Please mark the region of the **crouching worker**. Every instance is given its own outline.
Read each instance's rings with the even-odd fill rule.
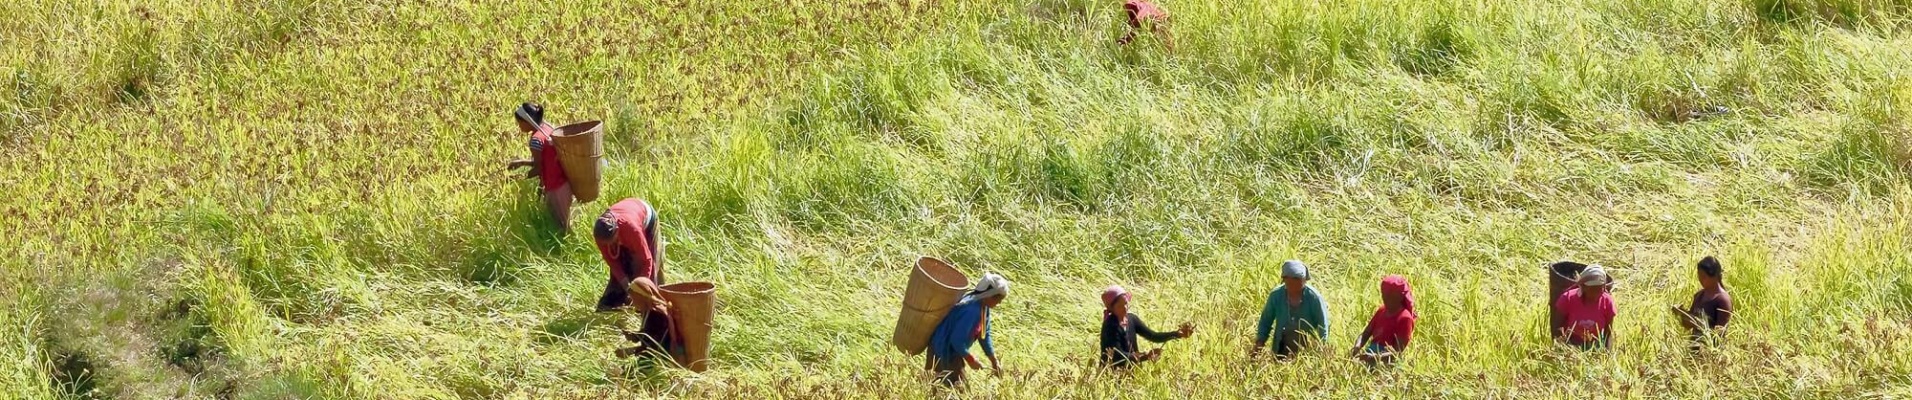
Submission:
[[[643,324],[638,331],[622,331],[624,337],[636,346],[616,350],[616,355],[620,358],[639,356],[647,358],[668,360],[678,365],[684,365],[685,348],[670,304],[663,298],[661,289],[648,278],[640,277],[633,280],[626,290],[629,296],[627,309],[640,315]]]
[[[542,197],[549,213],[562,232],[568,233],[570,226],[570,217],[573,200],[572,188],[558,158],[558,151],[552,136],[555,128],[544,122],[544,109],[539,104],[526,102],[513,111],[520,131],[530,134],[529,146],[531,158],[515,160],[508,163],[508,168],[529,167],[525,178],[538,178],[542,189]]]
[[[607,312],[629,304],[627,288],[635,278],[647,278],[654,284],[663,284],[661,245],[657,235],[655,210],[643,200],[632,198],[621,200],[613,205],[596,220],[593,231],[597,247],[609,270],[609,281],[595,308],[600,312]]]
[[[1010,282],[997,274],[990,273],[984,275],[969,293],[964,296],[949,312],[933,331],[926,357],[926,368],[934,372],[939,383],[952,387],[962,384],[966,368],[981,369],[981,365],[969,351],[972,345],[979,342],[992,370],[1000,371],[990,332],[990,313],[1006,296]]]
[[[1734,308],[1732,299],[1722,284],[1723,267],[1716,258],[1709,256],[1698,262],[1696,273],[1700,288],[1692,297],[1689,307],[1671,306],[1676,316],[1692,336],[1696,347],[1709,337],[1723,331],[1731,320]]]
[[[1132,42],[1143,31],[1161,36],[1166,47],[1173,49],[1174,44],[1168,30],[1169,14],[1158,6],[1145,0],[1126,0],[1123,5],[1124,13],[1127,18],[1128,31],[1124,36],[1118,39],[1118,44],[1126,45]]]
[[[1307,284],[1310,278],[1306,265],[1296,259],[1283,262],[1281,272],[1283,286],[1272,291],[1267,299],[1258,322],[1255,340],[1250,351],[1250,357],[1258,355],[1264,345],[1272,346],[1278,359],[1285,360],[1299,353],[1311,344],[1325,342],[1328,336],[1328,312],[1321,296],[1315,289]]]
[[[1105,307],[1100,337],[1100,359],[1103,366],[1120,369],[1124,369],[1135,364],[1159,358],[1161,352],[1160,348],[1145,352],[1139,352],[1137,337],[1158,343],[1189,337],[1193,331],[1193,325],[1185,322],[1175,331],[1159,332],[1150,328],[1136,315],[1129,312],[1130,294],[1120,286],[1109,286],[1100,296]]]
[[[1397,360],[1399,355],[1407,346],[1412,336],[1417,318],[1408,282],[1403,276],[1391,275],[1381,281],[1380,288],[1383,305],[1377,309],[1365,328],[1356,340],[1357,346],[1351,351],[1354,357],[1371,366],[1378,364],[1392,364]]]
[[[1557,299],[1554,306],[1557,311],[1553,325],[1562,327],[1558,336],[1563,343],[1584,349],[1609,348],[1611,341],[1611,328],[1617,313],[1610,296],[1607,291],[1610,279],[1601,265],[1589,265],[1576,277],[1576,287],[1568,290]]]

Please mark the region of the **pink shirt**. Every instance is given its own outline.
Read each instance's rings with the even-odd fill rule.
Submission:
[[[1155,5],[1145,0],[1128,0],[1124,2],[1124,8],[1129,18],[1130,27],[1141,28],[1144,23],[1160,23],[1165,21],[1167,17],[1167,13]]]
[[[1579,287],[1566,291],[1555,303],[1555,307],[1566,317],[1565,328],[1568,332],[1568,341],[1577,344],[1593,343],[1599,341],[1603,333],[1608,330],[1616,315],[1616,310],[1609,295],[1604,293],[1594,304],[1587,304],[1583,301]]]

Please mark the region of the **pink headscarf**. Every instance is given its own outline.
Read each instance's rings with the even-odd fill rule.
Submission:
[[[1102,292],[1101,299],[1105,307],[1104,311],[1105,317],[1113,314],[1112,306],[1118,300],[1126,300],[1130,298],[1130,294],[1123,288],[1118,285],[1111,285]],[[1119,324],[1126,327],[1128,318],[1125,316],[1117,316],[1119,320]]]
[[[1397,293],[1403,296],[1404,300],[1403,305],[1406,310],[1411,312],[1414,311],[1414,303],[1409,284],[1405,278],[1399,275],[1391,275],[1382,279],[1381,284],[1381,291],[1384,295],[1389,294]]]

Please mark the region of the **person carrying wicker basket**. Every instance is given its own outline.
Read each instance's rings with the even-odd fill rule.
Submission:
[[[531,158],[509,161],[507,168],[529,167],[525,177],[538,179],[541,185],[543,199],[551,216],[561,232],[568,233],[571,210],[573,203],[573,190],[559,160],[557,147],[553,140],[554,128],[544,121],[544,110],[542,106],[535,103],[525,102],[513,112],[520,131],[530,134],[529,145]]]

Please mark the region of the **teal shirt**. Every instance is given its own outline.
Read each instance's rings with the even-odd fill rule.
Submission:
[[[1257,324],[1256,345],[1259,346],[1269,341],[1271,334],[1279,332],[1302,331],[1313,331],[1319,340],[1326,341],[1329,333],[1328,312],[1322,298],[1312,286],[1305,286],[1298,307],[1290,307],[1287,298],[1286,286],[1276,289],[1270,293]]]

